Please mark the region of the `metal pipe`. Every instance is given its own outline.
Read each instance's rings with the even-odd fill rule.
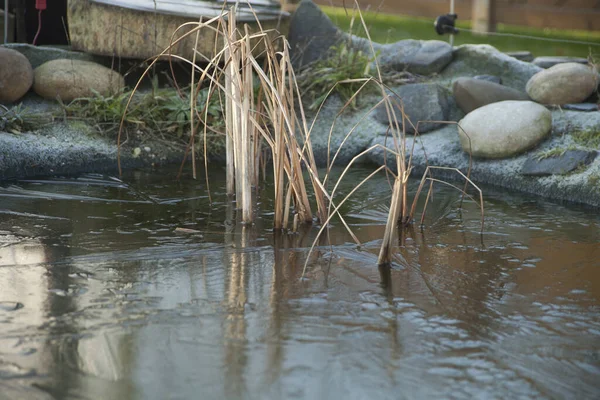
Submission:
[[[7,44],[8,42],[8,14],[9,0],[5,0],[4,19],[4,44]]]
[[[450,0],[450,14],[455,14],[455,0]],[[449,37],[449,42],[450,46],[453,46],[454,40],[454,34],[450,34]]]

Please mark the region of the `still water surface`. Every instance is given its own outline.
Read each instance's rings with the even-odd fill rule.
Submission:
[[[294,235],[275,237],[270,230],[271,216],[267,187],[262,194],[256,226],[245,228],[235,221],[235,214],[224,193],[223,175],[212,176],[212,206],[202,181],[174,182],[175,170],[155,172],[132,172],[122,180],[95,175],[4,183],[0,188],[0,399],[251,399],[590,398],[600,398],[600,217],[596,210],[562,206],[487,189],[486,194],[486,232],[480,236],[478,206],[468,202],[461,213],[457,209],[458,195],[449,188],[438,191],[429,209],[425,229],[407,230],[400,239],[399,263],[390,270],[381,270],[375,265],[389,201],[387,183],[383,176],[372,182],[343,209],[362,246],[356,246],[338,222],[331,228],[331,245],[322,241],[312,255],[307,255],[317,228]],[[346,193],[367,171],[356,170],[347,180]],[[306,278],[301,279],[305,258],[310,257]],[[193,229],[201,233],[181,232],[179,228]]]

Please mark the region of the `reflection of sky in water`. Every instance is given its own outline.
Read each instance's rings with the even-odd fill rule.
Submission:
[[[0,306],[0,321],[6,325],[9,331],[16,331],[21,322],[26,322],[28,326],[39,326],[47,319],[44,310],[47,294],[48,285],[45,268],[38,265],[47,261],[44,247],[41,243],[34,241],[17,242],[9,236],[2,237],[4,244],[0,249]],[[23,304],[27,304],[26,308],[21,308]]]
[[[358,249],[338,225],[332,228],[333,253],[325,241],[311,258],[306,279],[299,279],[316,229],[285,237],[272,237],[267,216],[250,229],[229,223],[230,213],[218,187],[213,195],[219,202],[210,207],[201,183],[176,184],[169,179],[138,173],[125,184],[92,175],[73,180],[29,181],[1,188],[0,255],[0,393],[9,398],[27,398],[49,394],[57,398],[181,399],[194,398],[351,398],[506,398],[527,397],[592,398],[598,393],[600,379],[599,245],[600,221],[596,214],[488,191],[486,208],[487,231],[479,237],[479,214],[472,203],[461,213],[456,210],[456,195],[448,191],[439,192],[428,212],[428,228],[408,230],[402,237],[401,264],[386,272],[374,266],[385,218],[385,179],[367,184],[364,194],[351,201],[344,211],[364,246]],[[176,233],[177,226],[200,230],[202,235]]]

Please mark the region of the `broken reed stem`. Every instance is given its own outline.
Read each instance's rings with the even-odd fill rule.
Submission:
[[[387,218],[383,241],[378,258],[378,265],[387,265],[391,264],[393,254],[396,229],[398,225],[398,219],[400,218],[403,187],[402,177],[399,173],[395,179],[392,191],[392,196],[389,213]]]
[[[285,230],[287,229],[287,225],[289,221],[289,214],[290,206],[291,202],[292,188],[290,183],[288,183],[285,200],[283,221],[283,225],[281,229]]]
[[[284,46],[281,78],[282,98],[285,102],[285,109],[290,111],[292,123],[289,127],[288,135],[290,164],[292,168],[290,178],[294,183],[295,192],[296,193],[298,217],[302,223],[311,223],[313,218],[302,171],[301,160],[297,150],[301,148],[297,140],[295,134],[296,120],[294,104],[294,89],[292,84],[292,67],[290,61],[289,50],[287,46]]]
[[[226,26],[226,62],[225,87],[228,95],[226,99],[226,127],[227,139],[226,143],[227,163],[227,191],[229,195],[235,191],[237,208],[242,210],[242,222],[251,224],[253,220],[252,209],[252,184],[254,173],[254,154],[251,136],[253,131],[249,117],[254,104],[253,77],[252,65],[245,62],[251,52],[250,39],[246,27],[245,35],[241,40],[237,40],[236,11],[236,5],[230,11]]]
[[[291,184],[297,215],[301,222],[308,223],[312,223],[312,215],[305,186],[300,159],[297,152],[299,146],[295,137],[295,129],[293,101],[293,92],[288,84],[288,78],[291,67],[288,62],[289,58],[287,46],[283,49],[283,56],[279,63],[277,78],[278,93],[281,104],[282,117],[286,117],[293,122],[288,125],[282,124],[282,138],[285,144],[285,155],[287,156],[285,162],[285,169],[288,180]],[[287,116],[282,115],[287,112]]]
[[[191,69],[190,102],[190,126],[192,162],[193,179],[197,179],[196,168],[195,143],[196,127],[195,123],[196,117],[196,108],[197,94],[195,86],[195,69],[193,66]],[[200,32],[199,29],[196,33],[195,39],[194,50],[196,50],[198,46],[199,36]],[[195,65],[196,63],[196,56],[197,52],[194,51],[192,63]]]
[[[392,197],[382,245],[378,259],[378,265],[387,265],[391,264],[393,256],[395,232],[398,224],[407,219],[406,214],[406,205],[407,189],[406,185],[408,174],[411,171],[410,160],[407,166],[406,153],[406,133],[405,129],[407,116],[404,112],[403,105],[400,109],[402,120],[402,130],[401,128],[392,103],[389,99],[382,77],[381,70],[379,66],[378,58],[371,39],[368,28],[360,10],[357,0],[355,0],[355,4],[358,10],[359,17],[366,34],[374,58],[378,81],[385,107],[387,116],[390,123],[389,128],[393,138],[394,144],[397,173],[392,191]]]
[[[293,86],[289,85],[291,66],[287,43],[284,42],[283,52],[277,53],[267,35],[257,36],[262,42],[266,50],[266,63],[264,67],[259,66],[252,52],[251,37],[246,26],[243,38],[238,38],[235,17],[235,8],[231,8],[227,22],[226,35],[227,42],[225,84],[226,95],[227,169],[227,191],[231,194],[235,191],[237,203],[242,212],[244,222],[251,222],[252,184],[256,182],[256,158],[260,151],[256,146],[259,132],[271,147],[273,161],[275,194],[275,208],[274,229],[284,229],[288,224],[289,214],[285,208],[291,203],[284,200],[285,181],[289,182],[289,188],[300,222],[312,223],[312,213],[302,171],[302,158],[299,151],[300,147],[295,136],[296,118],[293,98],[295,94]],[[256,72],[259,76],[264,97],[262,106],[270,124],[266,124],[263,116],[255,110],[253,79]]]
[[[224,94],[226,137],[227,193],[236,196],[237,203],[243,207],[244,222],[251,222],[252,183],[257,183],[258,170],[261,162],[257,160],[262,151],[260,144],[263,140],[270,146],[273,154],[274,176],[276,191],[276,215],[274,226],[278,230],[285,226],[290,215],[283,212],[292,200],[301,223],[312,223],[312,213],[303,176],[302,163],[308,166],[320,213],[320,221],[326,220],[324,201],[326,194],[318,176],[303,110],[300,101],[301,121],[294,111],[294,96],[299,96],[299,91],[294,77],[288,50],[289,46],[284,37],[278,36],[282,43],[283,52],[276,51],[267,30],[250,35],[245,28],[245,37],[240,39],[236,28],[235,7],[230,11],[223,11],[221,15],[204,22],[183,24],[173,33],[170,45],[153,60],[137,83],[126,105],[126,110],[132,101],[133,95],[148,72],[160,58],[174,59],[188,64],[202,73],[198,81],[198,89],[206,79],[210,82],[209,96]],[[173,47],[201,29],[210,29],[216,33],[217,39],[225,44],[220,51],[215,47],[216,54],[210,58],[196,52],[192,61],[172,53]],[[259,66],[251,51],[257,48],[250,45],[258,40],[263,47],[262,54],[268,61],[264,69]],[[258,74],[264,99],[257,108],[254,100],[253,74]],[[298,144],[294,130],[298,123],[303,129],[304,148]],[[124,123],[125,113],[121,120],[117,142],[118,148],[118,164],[120,173],[120,146]],[[284,196],[286,177],[289,184],[291,198],[286,203]],[[196,96],[192,90],[190,116],[194,117]],[[195,63],[196,54],[209,65],[204,67]],[[177,32],[188,27],[192,29],[175,39]],[[194,121],[191,126],[193,132],[197,132],[197,125]],[[190,137],[190,149],[194,143],[194,137]],[[221,83],[219,76],[224,76],[225,83]],[[207,114],[208,99],[205,108],[205,119]],[[204,142],[206,155],[206,136]]]
[[[239,53],[241,57],[242,68],[240,72],[241,81],[240,84],[241,88],[240,93],[242,106],[238,115],[239,119],[239,125],[240,141],[237,149],[240,163],[236,170],[238,174],[236,178],[240,180],[241,202],[241,206],[237,207],[242,209],[243,222],[251,223],[253,219],[252,212],[252,177],[254,173],[254,160],[252,141],[250,136],[252,131],[250,126],[249,115],[253,107],[254,99],[252,67],[250,63],[244,63],[251,51],[250,42],[248,35],[246,26],[246,34],[245,39],[241,44]],[[239,197],[236,201],[240,201]]]
[[[289,213],[285,212],[285,204],[289,205],[289,201],[284,202],[284,163],[285,147],[283,115],[275,104],[272,93],[268,93],[267,106],[272,116],[271,120],[273,126],[274,144],[271,149],[272,150],[273,168],[275,192],[275,209],[274,230],[280,230],[285,228],[288,224]],[[275,79],[273,68],[276,61],[269,58],[268,66],[271,79]],[[291,197],[291,184],[289,184],[288,192]]]
[[[414,143],[407,160],[406,135],[406,123],[412,124],[405,113],[402,99],[391,101],[383,83],[381,71],[379,67],[378,58],[374,49],[367,26],[360,11],[358,1],[354,0],[355,5],[358,10],[359,17],[368,39],[373,57],[378,78],[377,82],[380,88],[389,124],[389,130],[393,139],[397,174],[392,190],[392,198],[383,241],[378,260],[379,264],[390,264],[393,258],[394,238],[397,226],[408,224],[413,218],[415,204],[421,189],[421,185],[410,210],[408,206],[407,182],[412,168],[412,156],[414,148]],[[399,110],[401,114],[400,124],[395,110]]]
[[[317,214],[322,226],[317,236],[317,240],[333,216],[337,214],[354,239],[359,242],[337,210],[364,182],[359,183],[338,205],[333,203],[333,192],[329,195],[324,185],[327,179],[320,181],[310,140],[312,124],[309,130],[300,98],[300,93],[291,64],[289,53],[289,45],[284,37],[279,37],[283,44],[281,51],[277,52],[268,34],[262,30],[256,34],[250,34],[246,25],[243,38],[236,29],[235,6],[231,10],[212,20],[219,24],[219,29],[212,28],[206,23],[200,23],[186,35],[197,33],[200,28],[213,29],[226,45],[212,59],[202,56],[209,65],[204,68],[189,60],[170,54],[170,48],[164,51],[157,59],[169,51],[169,57],[185,62],[202,72],[198,85],[206,78],[225,99],[226,150],[227,164],[227,193],[236,196],[237,206],[242,209],[243,222],[252,223],[252,185],[257,184],[259,167],[266,164],[259,159],[262,140],[269,146],[272,154],[275,201],[274,230],[288,229],[292,215],[293,230],[297,229],[299,223],[312,223],[312,212],[303,175],[303,165],[307,168],[312,184],[317,204]],[[383,241],[378,260],[379,264],[390,264],[393,258],[397,224],[409,222],[415,209],[408,210],[407,193],[407,182],[411,169],[411,157],[407,159],[405,128],[407,121],[402,105],[395,107],[382,81],[380,70],[377,65],[378,79],[370,78],[380,88],[390,124],[389,129],[394,142],[393,149],[383,150],[395,155],[397,172],[392,189],[392,198]],[[262,66],[255,60],[253,52],[257,47],[251,45],[257,41],[265,48],[261,55],[266,60]],[[254,73],[259,78],[260,86],[258,105],[254,97]],[[190,106],[195,110],[196,93],[192,92]],[[380,170],[388,170],[385,164],[368,176],[367,180]],[[368,36],[368,28],[359,12],[364,29]],[[373,148],[371,147],[354,158],[351,163]],[[396,116],[396,107],[401,112],[401,120]],[[292,202],[296,213],[291,213]],[[193,121],[192,132],[197,131]],[[297,133],[303,143],[299,145]],[[221,73],[225,82],[220,81]],[[211,74],[208,70],[218,71]],[[422,183],[416,197],[422,189]]]
[[[226,190],[228,195],[233,196],[235,192],[235,178],[234,141],[232,128],[233,122],[234,108],[233,99],[229,96],[225,95],[225,111],[226,141]],[[233,79],[232,74],[233,65],[231,62],[231,56],[232,50],[230,45],[225,47],[224,57],[226,64],[227,62],[225,73],[225,92],[230,95],[233,91]],[[229,45],[236,38],[230,36],[235,34],[230,31],[230,26],[228,23],[226,26],[224,35],[229,39],[227,41]]]
[[[302,156],[301,147],[296,139],[295,130],[297,119],[295,112],[293,99],[296,93],[293,86],[288,84],[290,80],[290,76],[293,72],[288,51],[288,44],[284,41],[283,51],[278,55],[270,42],[264,41],[267,48],[265,66],[261,68],[251,54],[248,57],[260,79],[261,85],[264,90],[264,104],[265,112],[270,122],[271,128],[262,130],[263,137],[271,147],[274,173],[275,198],[275,207],[274,230],[280,230],[288,226],[289,213],[285,212],[286,203],[283,199],[284,195],[285,177],[289,184],[297,215],[302,223],[312,223],[312,214],[302,170]]]

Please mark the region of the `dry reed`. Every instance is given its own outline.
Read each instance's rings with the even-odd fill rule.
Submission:
[[[311,134],[315,124],[308,125],[290,57],[288,41],[282,36],[272,37],[272,32],[260,28],[257,33],[250,33],[247,25],[241,31],[236,24],[236,6],[207,21],[181,25],[188,31],[178,37],[173,33],[172,44],[153,60],[144,76],[156,61],[161,58],[174,59],[189,65],[192,70],[192,80],[199,73],[197,82],[192,81],[192,91],[208,84],[211,95],[224,99],[226,140],[227,193],[235,196],[237,208],[241,210],[242,222],[249,224],[253,222],[253,186],[257,185],[261,165],[264,172],[265,160],[261,159],[263,142],[268,146],[273,169],[274,199],[274,216],[273,227],[275,231],[288,230],[291,222],[293,231],[297,231],[299,223],[308,224],[313,223],[313,214],[304,175],[309,177],[317,208],[316,216],[321,225],[311,249],[316,245],[332,219],[337,216],[357,243],[360,243],[338,210],[368,179],[383,171],[392,176],[390,210],[378,259],[380,265],[391,264],[396,246],[396,232],[398,225],[407,224],[413,220],[416,202],[426,182],[431,181],[426,204],[429,200],[434,179],[428,166],[410,209],[408,202],[408,181],[412,168],[412,148],[407,150],[405,126],[411,123],[404,112],[403,105],[390,96],[391,89],[383,83],[382,73],[375,56],[376,77],[348,81],[362,84],[360,88],[344,106],[339,115],[367,85],[375,85],[381,94],[381,101],[368,112],[379,106],[384,106],[389,120],[388,132],[392,142],[391,148],[376,145],[355,156],[347,165],[329,193],[326,187],[332,166],[346,140],[358,128],[358,123],[347,133],[340,147],[328,161],[324,178],[320,179],[311,144]],[[338,203],[334,202],[335,193],[345,175],[358,159],[377,147],[393,157],[393,169],[386,164],[375,170]],[[201,29],[210,29],[216,32],[221,49],[215,43],[215,54],[211,59],[198,53],[200,62],[171,54],[171,48],[189,35],[198,34]],[[195,145],[196,120],[203,118],[195,110],[195,96],[191,95],[191,148]],[[357,12],[370,44],[368,30],[362,15]],[[258,98],[253,84],[259,81]],[[328,137],[331,144],[334,120]],[[316,112],[315,121],[321,111],[324,101]],[[205,125],[204,153],[206,154],[206,129]],[[468,176],[461,173],[469,183]],[[372,55],[376,54],[371,45]]]

